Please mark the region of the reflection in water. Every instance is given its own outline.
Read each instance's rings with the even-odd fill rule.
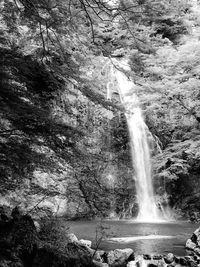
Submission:
[[[175,236],[171,236],[157,235],[148,235],[146,236],[140,236],[124,237],[119,237],[109,238],[106,240],[110,241],[122,243],[128,243],[140,240],[147,240],[154,239],[152,240],[161,239],[168,239],[175,238]]]

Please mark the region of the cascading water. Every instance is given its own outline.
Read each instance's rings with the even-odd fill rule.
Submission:
[[[131,142],[131,147],[136,176],[136,185],[137,195],[139,207],[139,213],[137,219],[140,221],[156,221],[159,219],[158,210],[154,199],[152,182],[151,175],[151,167],[150,154],[147,137],[147,127],[143,119],[141,110],[138,106],[132,109],[133,114],[127,116],[127,120],[130,134]]]
[[[128,79],[126,75],[117,69],[115,69],[114,74],[118,85],[121,101],[124,106],[126,110],[126,116],[130,135],[131,145],[132,158],[135,171],[135,176],[137,196],[139,208],[139,213],[137,219],[138,221],[147,222],[156,222],[161,221],[159,210],[157,206],[154,198],[152,181],[151,172],[151,164],[150,151],[148,143],[148,128],[145,123],[143,118],[141,109],[139,106],[139,101],[137,96],[134,90],[134,86],[133,82]]]

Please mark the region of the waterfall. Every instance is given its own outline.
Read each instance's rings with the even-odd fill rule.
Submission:
[[[136,178],[136,188],[139,207],[139,213],[137,219],[140,221],[157,221],[159,217],[158,213],[158,209],[154,199],[151,172],[151,162],[147,136],[147,127],[143,119],[141,109],[138,107],[133,107],[131,115],[127,115],[127,119],[131,142],[131,149]]]
[[[135,179],[136,185],[137,197],[139,208],[139,213],[137,219],[138,221],[149,222],[156,222],[161,220],[159,214],[159,210],[156,204],[154,197],[152,181],[151,170],[151,162],[150,151],[148,141],[148,128],[144,121],[138,98],[134,89],[135,87],[134,83],[128,79],[124,73],[115,68],[114,75],[118,85],[121,101],[124,106],[126,110],[126,117],[129,130],[131,145],[132,160],[135,172]]]

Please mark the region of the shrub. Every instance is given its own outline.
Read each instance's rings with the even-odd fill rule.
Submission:
[[[46,219],[42,219],[40,223],[41,228],[40,229],[39,236],[41,241],[45,243],[47,243],[52,246],[59,250],[61,252],[65,252],[68,243],[69,227],[61,219],[54,217],[53,217]]]

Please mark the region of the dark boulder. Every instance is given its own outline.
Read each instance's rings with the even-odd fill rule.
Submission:
[[[9,266],[21,266],[28,267],[32,266],[32,263],[36,253],[37,248],[38,238],[37,232],[32,219],[29,215],[22,215],[16,206],[11,213],[12,218],[8,216],[4,213],[1,208],[0,232],[0,265]]]
[[[151,260],[151,255],[147,254],[144,254],[143,256],[144,260]]]
[[[164,260],[167,264],[171,264],[174,260],[174,255],[172,253],[168,253],[164,258]]]
[[[191,238],[187,240],[186,245],[186,249],[192,252],[194,255],[199,256],[200,256],[200,228],[198,228],[198,230],[197,228],[193,234],[192,234]]]

